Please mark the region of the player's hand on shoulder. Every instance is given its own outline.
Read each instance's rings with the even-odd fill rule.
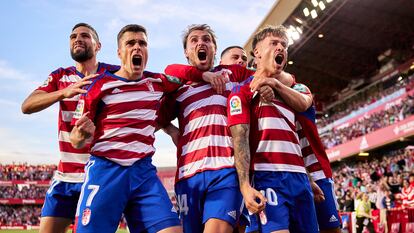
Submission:
[[[208,71],[203,73],[202,77],[204,81],[210,83],[212,87],[218,94],[222,94],[225,91],[226,87],[226,83],[229,82],[229,75],[231,74],[230,70],[220,70],[222,71],[212,72]]]
[[[277,85],[281,83],[276,79],[275,78],[271,78],[260,76],[256,76],[255,74],[254,78],[250,84],[250,87],[253,92],[255,91],[259,91],[261,87],[267,85],[271,87],[272,88],[276,88]]]
[[[84,86],[92,83],[91,79],[95,78],[96,77],[100,75],[98,74],[92,74],[86,76],[75,83],[72,84],[64,89],[63,96],[66,98],[71,98],[79,94],[87,93],[87,90],[81,88]]]

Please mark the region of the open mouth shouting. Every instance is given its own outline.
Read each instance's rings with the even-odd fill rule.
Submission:
[[[284,55],[282,54],[277,54],[275,58],[275,60],[276,64],[281,65],[282,65],[282,64],[284,60]]]
[[[205,62],[207,58],[207,53],[205,49],[200,49],[197,54],[198,58],[200,61]]]
[[[142,56],[140,55],[133,55],[132,60],[133,65],[136,66],[141,66],[142,64]]]

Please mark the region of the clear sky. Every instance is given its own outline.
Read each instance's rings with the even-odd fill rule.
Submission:
[[[149,0],[29,0],[0,0],[0,7],[0,140],[0,163],[25,162],[32,164],[50,164],[58,162],[57,123],[58,104],[56,104],[41,112],[30,115],[22,115],[20,108],[22,102],[37,86],[41,85],[51,72],[59,67],[66,67],[74,65],[69,53],[69,35],[75,23],[84,22],[91,24],[98,32],[103,47],[98,55],[98,60],[108,63],[119,64],[119,60],[116,55],[116,35],[123,26],[132,23],[141,24],[147,28],[149,43],[149,59],[147,70],[161,73],[167,65],[173,63],[185,63],[181,41],[181,34],[187,25],[198,23],[207,23],[214,29],[218,38],[218,49],[216,57],[216,64],[219,60],[219,55],[224,48],[231,45],[243,45],[273,5],[276,0],[213,0],[209,1],[189,0],[163,1]],[[174,166],[176,161],[175,156],[175,147],[163,132],[157,132],[156,136],[154,164],[158,166]]]

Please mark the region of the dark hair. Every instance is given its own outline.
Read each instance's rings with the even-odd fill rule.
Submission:
[[[117,42],[119,47],[119,44],[120,40],[124,33],[129,32],[143,32],[146,36],[147,34],[145,27],[142,26],[137,24],[131,24],[124,26],[120,31],[117,36]]]
[[[216,50],[217,48],[216,37],[214,32],[209,25],[205,24],[191,24],[193,25],[189,25],[185,31],[184,31],[182,36],[183,48],[186,49],[187,47],[187,39],[189,35],[191,32],[196,30],[207,31],[210,35],[212,37],[213,45],[214,43]]]
[[[269,35],[277,36],[283,38],[287,40],[285,41],[289,41],[288,36],[287,30],[284,26],[280,25],[278,26],[268,25],[261,29],[254,35],[252,43],[252,49],[254,50],[259,42],[263,40]]]
[[[72,33],[76,28],[81,27],[86,27],[92,31],[92,35],[97,42],[99,42],[99,38],[98,34],[94,28],[90,25],[86,23],[80,23],[76,24],[72,29]]]
[[[224,55],[230,50],[234,48],[236,48],[240,49],[244,51],[244,47],[243,49],[241,46],[233,45],[235,46],[230,46],[223,50],[220,56],[222,59]]]

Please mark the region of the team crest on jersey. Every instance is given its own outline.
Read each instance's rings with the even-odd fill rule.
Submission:
[[[88,208],[87,208],[83,211],[82,215],[82,219],[81,220],[83,226],[84,224],[84,226],[88,224],[90,222],[91,214],[91,210]]]
[[[154,88],[152,83],[149,79],[148,81],[147,79],[146,84],[150,92],[154,92]]]
[[[166,76],[168,81],[179,84],[181,84],[181,82],[179,78],[172,76],[168,75],[164,75]]]
[[[241,114],[242,112],[241,100],[240,99],[238,96],[233,96],[232,98],[231,96],[230,103],[230,115],[234,115]]]
[[[41,86],[41,87],[45,87],[48,86],[48,85],[52,80],[53,79],[52,76],[48,76],[48,77]]]
[[[83,99],[81,99],[80,101],[79,99],[77,106],[73,117],[76,119],[82,118],[81,117],[82,115],[84,110],[84,106],[85,104]]]

